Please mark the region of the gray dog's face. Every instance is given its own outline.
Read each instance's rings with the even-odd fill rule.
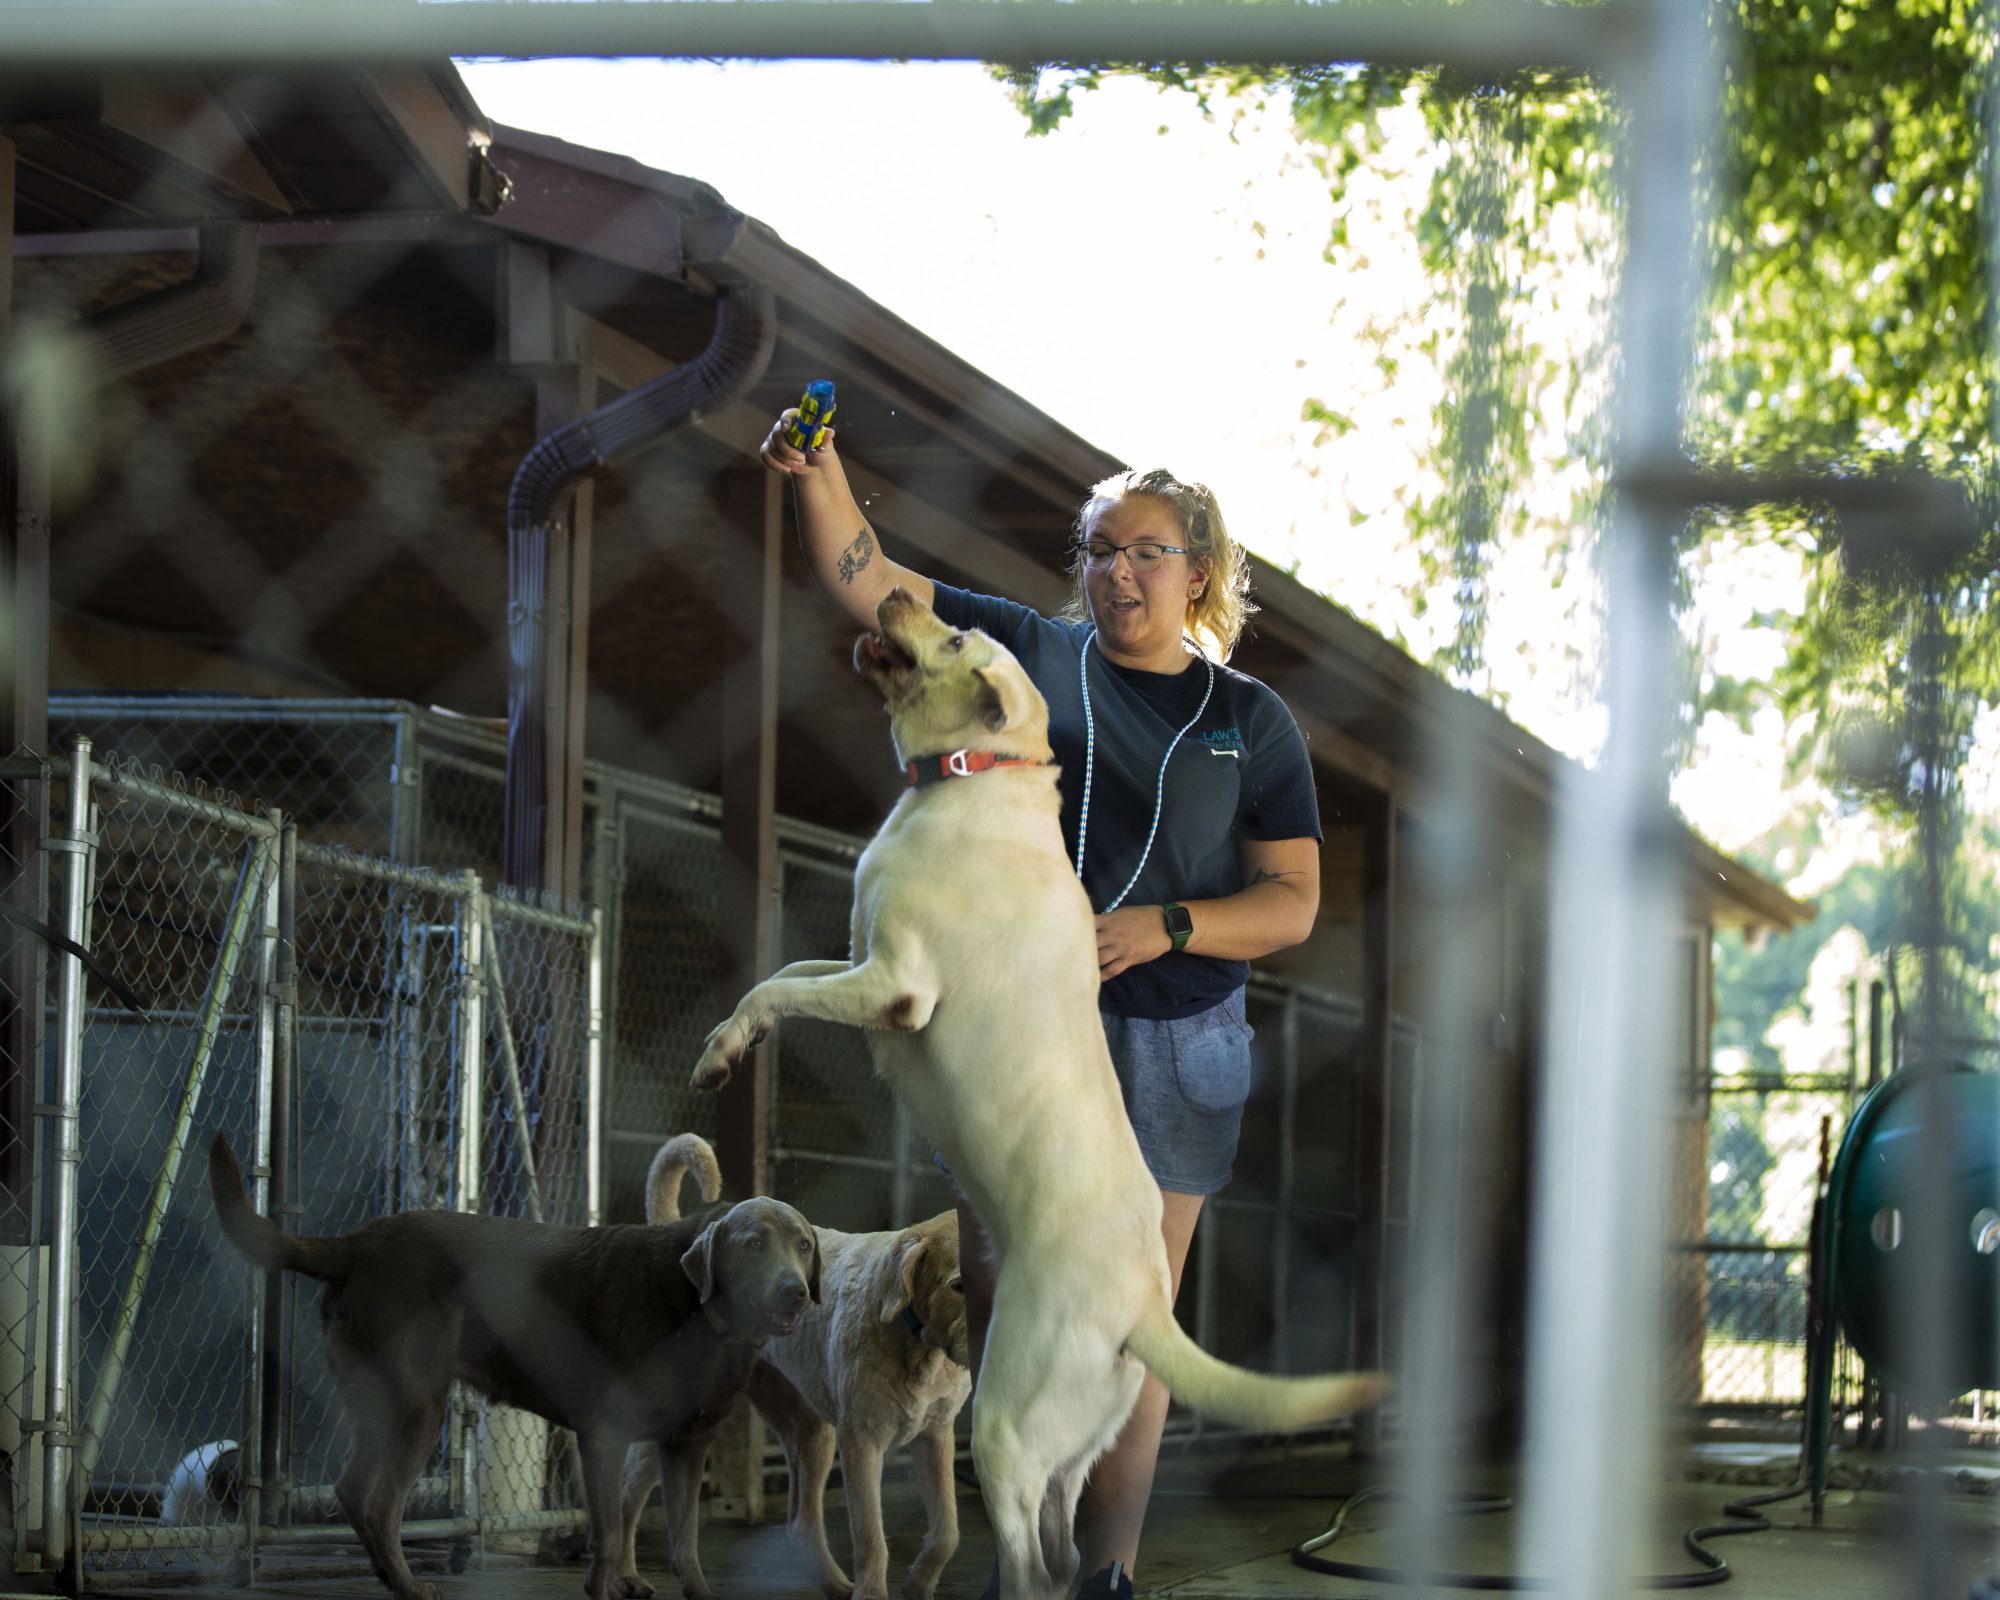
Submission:
[[[855,669],[873,681],[884,697],[900,759],[958,750],[993,750],[1028,759],[1049,760],[1046,702],[1012,654],[982,631],[953,629],[938,619],[933,610],[898,587],[878,605],[879,633],[861,636],[854,649]]]
[[[705,1305],[712,1305],[736,1335],[757,1342],[792,1332],[806,1304],[820,1302],[821,1264],[816,1235],[800,1211],[779,1201],[760,1197],[742,1201],[706,1227],[682,1256],[682,1266]]]

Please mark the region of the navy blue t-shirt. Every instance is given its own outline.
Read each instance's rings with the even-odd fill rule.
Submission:
[[[1168,760],[1157,834],[1124,906],[1221,898],[1244,888],[1239,846],[1243,839],[1321,838],[1312,774],[1302,735],[1280,697],[1253,677],[1217,665],[1208,703]],[[1088,687],[1095,734],[1082,877],[1094,911],[1103,912],[1131,879],[1145,849],[1168,742],[1194,717],[1209,680],[1199,658],[1178,674],[1149,673],[1117,666],[1092,645],[1088,652]],[[1075,861],[1085,781],[1086,729],[1079,670],[1093,624],[1044,617],[1012,601],[973,593],[936,583],[934,610],[950,627],[979,628],[1011,650],[1050,705],[1050,740],[1060,771],[1063,835],[1071,860]],[[1174,1018],[1196,1014],[1215,1005],[1248,980],[1248,962],[1171,951],[1108,980],[1100,991],[1100,1008],[1125,1017]]]

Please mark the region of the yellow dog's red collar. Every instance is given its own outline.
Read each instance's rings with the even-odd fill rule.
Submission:
[[[922,786],[957,777],[967,777],[999,767],[1045,766],[1049,763],[986,751],[959,750],[942,755],[922,757],[907,762],[905,767],[907,786]]]

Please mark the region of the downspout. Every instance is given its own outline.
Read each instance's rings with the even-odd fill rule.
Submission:
[[[241,326],[250,308],[257,275],[258,229],[255,223],[229,223],[200,227],[196,269],[187,281],[137,297],[76,324],[82,380],[95,389],[175,359],[228,337]]]
[[[544,752],[546,735],[539,690],[546,677],[551,624],[545,610],[549,534],[559,496],[589,475],[637,455],[705,415],[733,403],[763,376],[775,347],[777,321],[773,294],[764,286],[737,282],[721,289],[710,344],[695,359],[543,437],[517,468],[508,497],[509,599],[509,699],[504,866],[505,881],[523,891],[542,890],[542,837],[548,805]]]

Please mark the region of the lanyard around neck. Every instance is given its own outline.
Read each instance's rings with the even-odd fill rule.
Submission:
[[[1140,859],[1127,883],[1104,909],[1107,913],[1118,908],[1135,885],[1149,857],[1161,818],[1167,764],[1179,742],[1201,718],[1212,695],[1215,679],[1214,663],[1204,657],[1207,681],[1203,696],[1193,716],[1174,735],[1163,756],[1158,776],[1152,821]],[[1080,880],[1083,873],[1094,765],[1094,720],[1090,698],[1087,667],[1097,629],[1092,628],[1080,653],[1079,679],[1086,725],[1086,762],[1081,802],[1075,865]]]

